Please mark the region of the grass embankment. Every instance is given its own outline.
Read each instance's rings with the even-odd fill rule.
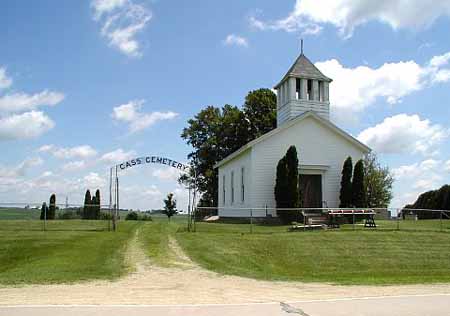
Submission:
[[[361,231],[359,226],[357,231],[351,231],[351,226],[344,226],[342,230],[287,233],[285,227],[270,227],[254,226],[254,234],[248,234],[249,229],[248,225],[215,224],[199,223],[197,233],[176,233],[177,240],[190,258],[206,268],[224,274],[231,274],[259,279],[316,282],[328,282],[340,284],[401,284],[450,282],[450,233],[422,231]],[[424,227],[439,230],[439,221],[430,221]],[[411,227],[417,227],[417,223],[410,223]]]
[[[85,280],[100,279],[113,279],[127,272],[124,256],[127,241],[132,237],[134,231],[140,223],[132,222],[121,222],[116,233],[105,231],[105,221],[93,221],[72,220],[68,221],[49,221],[47,227],[51,230],[45,232],[41,231],[42,221],[0,221],[0,284],[60,283],[76,282]]]

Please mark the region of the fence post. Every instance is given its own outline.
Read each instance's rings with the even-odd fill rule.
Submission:
[[[250,208],[250,234],[252,234],[253,230],[253,215],[252,208]]]
[[[442,233],[443,229],[443,213],[444,212],[440,211],[440,230]]]
[[[353,230],[355,230],[355,214],[353,209],[352,211],[352,215],[353,221],[352,219],[353,225]]]
[[[400,215],[397,209],[397,230],[400,230]]]

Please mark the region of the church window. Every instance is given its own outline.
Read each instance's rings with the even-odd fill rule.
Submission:
[[[231,175],[231,202],[233,205],[234,201],[234,173],[232,170]]]
[[[313,100],[313,80],[308,79],[307,82],[307,100]]]
[[[301,99],[301,80],[298,78],[296,78],[296,99]]]
[[[225,206],[226,200],[226,179],[225,175],[223,175],[222,186],[223,203]]]
[[[245,174],[245,170],[243,166],[241,169],[241,202],[244,202],[245,200],[245,180],[244,176]]]

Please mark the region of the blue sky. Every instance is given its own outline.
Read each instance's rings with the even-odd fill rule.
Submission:
[[[394,206],[414,201],[418,193],[450,182],[450,88],[450,43],[448,39],[450,0],[434,1],[432,7],[418,0],[402,1],[403,5],[390,1],[324,1],[319,5],[313,0],[271,1],[173,1],[161,0],[29,1],[14,0],[0,2],[0,144],[2,151],[0,162],[0,201],[41,202],[56,190],[59,202],[82,203],[85,189],[101,188],[106,198],[108,167],[120,160],[148,154],[165,155],[184,162],[189,149],[179,136],[187,120],[207,105],[241,104],[248,91],[277,84],[299,53],[299,38],[305,38],[305,54],[328,76],[334,79],[331,88],[331,109],[334,122],[373,148],[396,175]],[[122,206],[143,209],[159,207],[163,196],[172,191],[176,193],[181,209],[186,203],[186,192],[176,184],[177,171],[157,166],[129,170],[121,179]]]

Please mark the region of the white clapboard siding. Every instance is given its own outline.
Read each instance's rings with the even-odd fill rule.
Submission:
[[[235,216],[239,217],[248,216],[248,211],[237,210],[241,207],[261,208],[254,211],[253,216],[265,216],[265,205],[271,208],[275,207],[274,191],[277,163],[283,157],[290,146],[295,145],[299,154],[301,173],[322,174],[323,188],[323,201],[326,201],[328,207],[338,207],[342,166],[346,157],[351,156],[354,163],[358,160],[363,158],[365,153],[363,150],[313,116],[309,116],[291,126],[256,143],[242,154],[230,161],[219,167],[219,206],[225,208],[219,212],[219,216]],[[235,170],[235,188],[239,188],[239,177],[241,165],[245,167],[248,176],[245,177],[247,197],[245,203],[239,204],[240,191],[236,193],[236,202],[231,206],[230,199],[230,188],[231,170]],[[223,204],[222,187],[222,174],[226,174],[226,204]]]
[[[249,216],[248,211],[241,210],[244,208],[249,208],[251,205],[251,185],[250,181],[252,172],[251,167],[251,157],[252,151],[249,149],[219,169],[219,190],[218,195],[219,199],[218,203],[219,207],[219,216],[244,217]],[[231,172],[234,171],[234,178],[235,196],[234,203],[231,203]],[[244,201],[242,201],[241,188],[241,169],[244,168],[244,186],[245,188]],[[225,203],[223,203],[223,175],[225,175]]]

